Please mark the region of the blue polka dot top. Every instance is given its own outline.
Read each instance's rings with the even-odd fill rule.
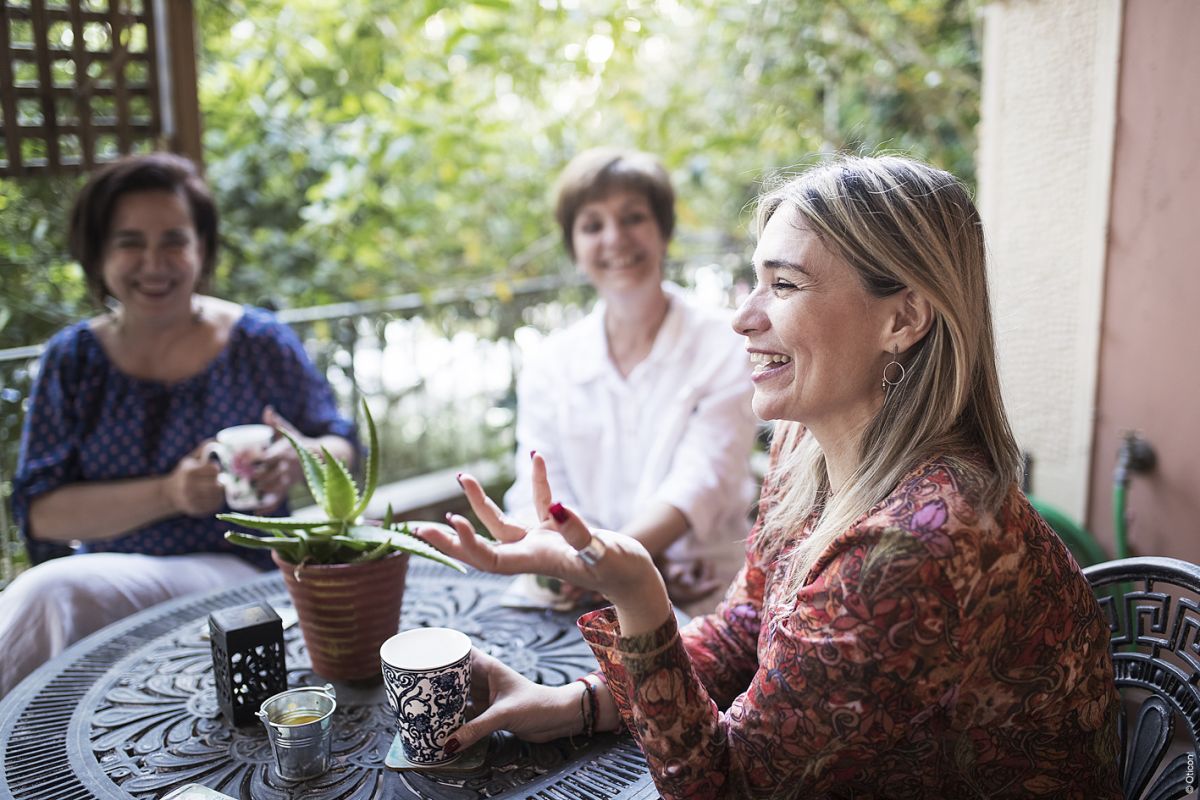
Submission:
[[[28,507],[35,497],[65,485],[83,481],[111,481],[170,473],[183,457],[224,427],[261,421],[265,406],[271,405],[307,436],[338,435],[354,441],[354,425],[338,413],[331,388],[313,366],[294,332],[265,310],[247,307],[221,353],[200,373],[171,385],[132,378],[115,368],[85,320],[56,333],[43,354],[23,428],[18,467],[13,484],[13,512],[24,536],[28,539]],[[212,518],[178,517],[158,521],[111,540],[86,542],[84,551],[173,555],[200,552],[230,552],[263,568],[271,564],[269,552],[233,546],[222,538],[229,525]]]

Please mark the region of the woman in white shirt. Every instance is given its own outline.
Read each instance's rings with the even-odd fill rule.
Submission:
[[[749,513],[755,494],[749,464],[756,422],[750,406],[749,364],[740,339],[730,330],[730,313],[698,307],[675,285],[663,281],[663,264],[675,221],[673,189],[665,169],[652,155],[608,147],[583,152],[568,164],[557,184],[556,217],[568,253],[594,286],[600,298],[592,312],[581,321],[548,337],[523,367],[518,386],[517,480],[504,498],[511,517],[532,522],[530,451],[544,455],[558,500],[578,510],[593,526],[621,531],[641,541],[658,562],[677,603],[692,614],[712,608],[742,562]],[[560,607],[580,598],[568,588],[557,593]]]

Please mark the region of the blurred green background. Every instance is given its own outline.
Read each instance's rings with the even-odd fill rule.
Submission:
[[[214,292],[234,300],[290,307],[489,282],[499,288],[518,278],[565,269],[548,205],[548,188],[562,164],[580,149],[599,144],[629,145],[659,153],[678,182],[681,239],[735,248],[747,239],[747,208],[763,178],[838,150],[870,152],[883,148],[926,158],[972,182],[980,71],[978,3],[922,0],[496,0],[445,4],[420,0],[196,0],[206,170],[223,214],[223,253]],[[80,178],[0,180],[0,348],[40,342],[63,324],[89,314],[80,273],[65,255],[64,218]]]

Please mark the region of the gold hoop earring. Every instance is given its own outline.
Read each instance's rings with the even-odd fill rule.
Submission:
[[[882,388],[886,395],[890,388],[894,388],[902,383],[906,376],[906,368],[897,360],[898,352],[898,347],[894,344],[892,361],[885,365],[882,376]],[[893,367],[898,369],[899,373],[897,376]]]

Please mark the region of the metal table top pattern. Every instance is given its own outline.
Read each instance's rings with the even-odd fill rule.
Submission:
[[[256,725],[231,728],[221,716],[214,691],[210,645],[201,635],[210,611],[265,599],[280,606],[289,603],[281,577],[274,572],[250,583],[197,598],[186,598],[149,609],[90,636],[35,672],[0,704],[0,800],[151,799],[187,782],[202,783],[232,796],[257,800],[407,800],[414,797],[465,800],[488,797],[584,800],[590,798],[641,800],[658,797],[639,749],[629,736],[599,735],[588,741],[531,745],[506,734],[494,734],[485,765],[468,773],[396,772],[383,765],[394,732],[380,685],[339,684],[333,768],[322,777],[303,783],[285,782],[276,775],[264,728]],[[496,603],[507,579],[479,573],[463,576],[428,561],[410,564],[401,628],[438,624],[464,631],[480,646],[530,678],[549,685],[562,684],[595,667],[595,660],[575,628],[573,614],[506,609]],[[297,625],[285,632],[290,686],[325,683],[311,671]]]

